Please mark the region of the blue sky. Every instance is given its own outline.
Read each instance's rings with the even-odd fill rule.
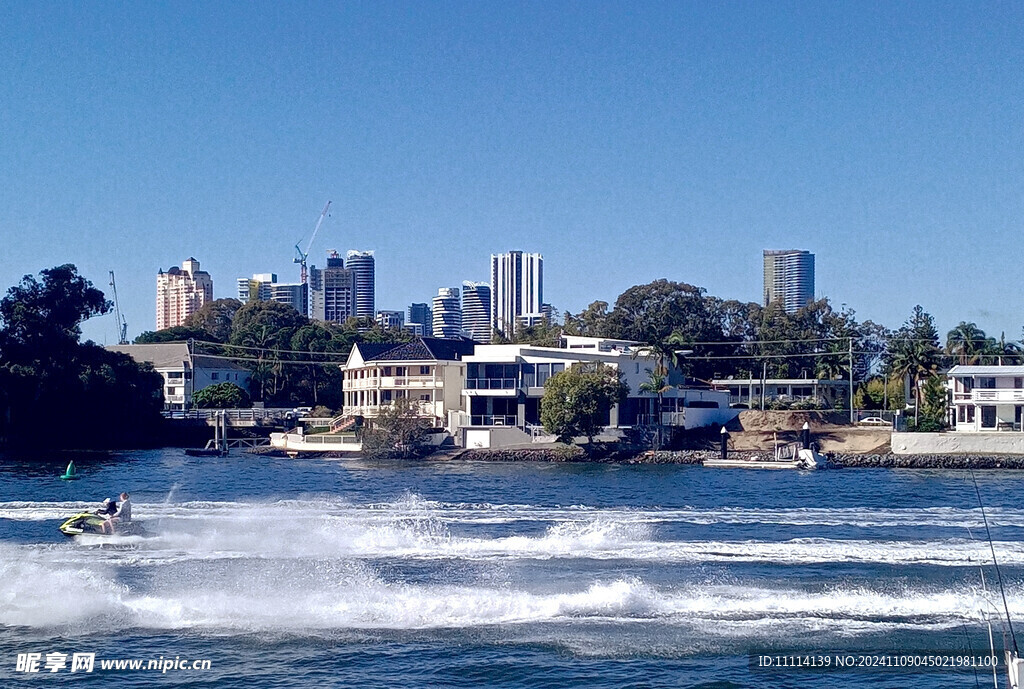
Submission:
[[[919,303],[935,315],[943,333],[961,320],[974,320],[992,336],[1021,337],[1021,227],[1024,216],[1024,4],[889,2],[614,3],[536,2],[188,3],[5,3],[0,9],[0,287],[45,267],[70,261],[102,288],[113,268],[131,336],[154,327],[155,273],[194,255],[214,277],[216,296],[233,296],[235,278],[264,271],[297,281],[293,244],[307,240],[326,200],[334,203],[310,256],[319,265],[326,249],[377,251],[377,308],[405,308],[465,279],[487,280],[490,253],[520,248],[545,254],[546,302],[576,312],[597,298],[610,302],[629,286],[662,277],[692,283],[725,298],[760,300],[762,248],[805,248],[817,254],[817,293],[893,328]],[[85,335],[109,344],[117,339],[110,315],[86,324]]]

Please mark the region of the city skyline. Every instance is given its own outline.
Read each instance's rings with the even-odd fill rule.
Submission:
[[[160,267],[194,253],[215,279],[216,298],[232,295],[231,280],[257,269],[296,283],[294,244],[306,247],[326,199],[334,201],[309,254],[315,264],[333,246],[377,249],[377,304],[391,309],[430,298],[437,286],[487,278],[476,257],[520,246],[544,255],[549,268],[544,301],[573,312],[660,277],[691,283],[723,298],[760,302],[762,281],[756,256],[766,246],[802,246],[817,254],[817,293],[856,310],[858,317],[898,328],[918,302],[936,317],[941,332],[972,320],[989,333],[1019,339],[1024,288],[1011,282],[1024,203],[1017,193],[1024,180],[1016,152],[1024,139],[1018,111],[1024,89],[1024,8],[1012,5],[759,5],[534,6],[300,6],[268,11],[184,3],[175,6],[13,6],[0,24],[5,103],[0,125],[0,227],[5,249],[0,282],[5,289],[41,269],[69,262],[103,290],[113,269],[131,337],[150,327],[152,276]],[[86,322],[83,334],[99,342],[117,342],[118,328],[112,315]],[[971,275],[971,297],[963,300],[959,272]]]

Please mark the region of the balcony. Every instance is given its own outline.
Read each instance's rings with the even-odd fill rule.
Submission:
[[[441,387],[443,384],[442,379],[435,378],[434,376],[415,376],[389,377],[385,376],[380,378],[380,386],[385,389],[394,388],[426,388]]]
[[[953,396],[955,401],[966,401],[994,403],[1008,403],[1019,402],[1024,403],[1024,389],[1014,388],[1007,388],[983,389],[975,388],[969,393],[957,393]]]
[[[470,418],[470,426],[506,426],[515,427],[517,424],[517,415],[472,415]]]
[[[482,395],[493,396],[506,396],[511,397],[516,396],[518,387],[518,380],[515,378],[471,378],[466,380],[464,391],[468,396],[478,396]]]

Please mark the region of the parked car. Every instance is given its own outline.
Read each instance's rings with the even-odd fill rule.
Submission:
[[[892,424],[888,421],[880,417],[867,417],[858,421],[858,425],[875,426],[891,426]]]

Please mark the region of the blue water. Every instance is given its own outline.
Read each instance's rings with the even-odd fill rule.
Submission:
[[[845,653],[988,650],[986,619],[1000,603],[973,485],[964,471],[848,470],[802,474],[664,466],[286,460],[235,454],[225,458],[188,458],[178,449],[76,459],[83,479],[62,483],[63,456],[43,463],[0,462],[0,686],[40,684],[211,687],[750,687],[975,686],[974,673],[751,670],[748,653]],[[978,472],[1012,615],[1024,622],[1024,472]],[[61,519],[125,489],[132,493],[135,515],[151,536],[66,539],[57,529]],[[18,673],[18,653],[96,653],[94,672]],[[210,660],[210,670],[101,670],[99,659],[168,659]],[[996,644],[1002,646],[1002,625],[994,621]],[[982,565],[990,587],[981,588]]]

